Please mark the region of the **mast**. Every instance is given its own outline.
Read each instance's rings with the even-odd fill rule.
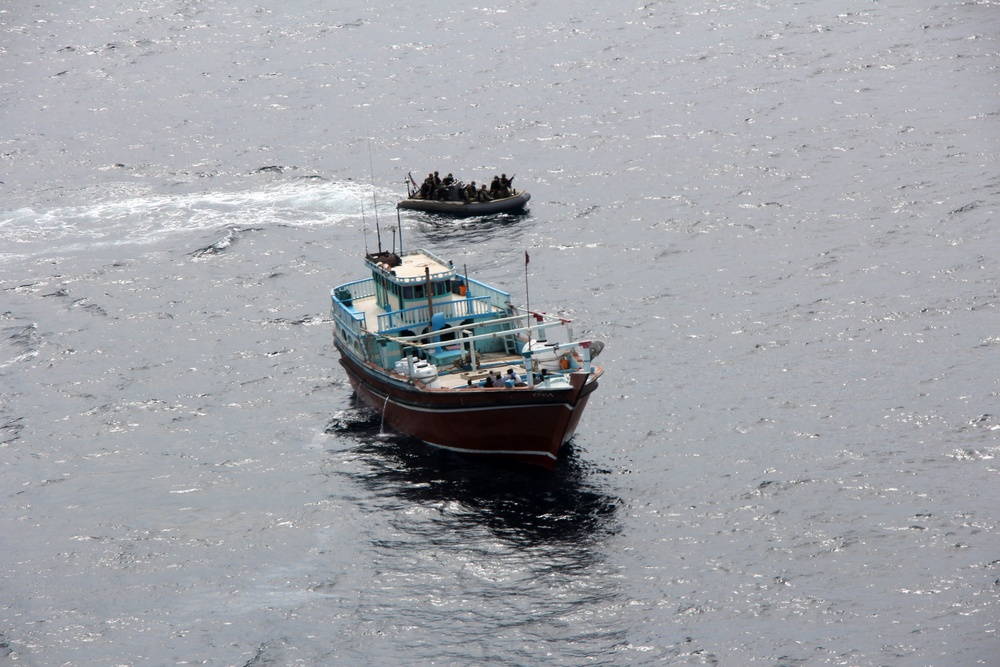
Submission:
[[[382,251],[378,215],[376,194],[374,182],[374,178],[372,157],[370,135],[368,138],[368,146],[370,169],[370,176],[372,191],[374,211],[378,245],[378,250],[380,254]]]
[[[400,257],[404,254],[403,242],[403,238],[401,226],[401,218],[399,209],[397,207],[397,226],[399,238],[400,248]]]
[[[431,322],[433,318],[434,311],[433,310],[433,298],[432,285],[430,277],[429,267],[425,265],[425,294],[427,298],[428,306],[428,319],[429,327],[432,326]]]
[[[363,229],[365,252],[366,257],[369,254],[368,250],[367,241],[367,227],[365,214],[364,209],[364,203],[362,200],[361,205],[361,211],[363,223]]]
[[[534,374],[532,360],[532,346],[533,342],[531,329],[532,315],[530,308],[530,293],[528,287],[528,266],[530,259],[527,250],[525,250],[525,282],[526,302],[527,324],[527,343],[524,354],[525,362],[524,362],[526,373],[528,389],[534,389]]]

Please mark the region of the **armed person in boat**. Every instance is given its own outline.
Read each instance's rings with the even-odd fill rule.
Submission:
[[[502,174],[500,180],[500,184],[502,192],[507,193],[502,196],[507,197],[514,195],[516,195],[516,191],[512,188],[512,182],[516,174],[514,174],[508,179],[505,174]]]
[[[484,183],[478,189],[474,180],[468,184],[456,179],[450,171],[442,180],[437,170],[427,175],[419,188],[412,176],[408,173],[407,187],[409,197],[427,200],[450,201],[457,201],[463,198],[466,203],[490,201],[496,199],[506,198],[516,195],[517,191],[512,188],[513,175],[509,179],[505,174],[494,176],[489,188]],[[413,190],[409,189],[412,182]]]
[[[511,183],[513,175],[509,180],[505,173],[500,176],[494,176],[489,189],[490,196],[494,199],[507,198],[516,193],[512,190]]]

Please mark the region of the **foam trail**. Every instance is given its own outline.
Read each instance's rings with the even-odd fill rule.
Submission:
[[[360,217],[363,202],[371,197],[370,187],[354,182],[298,182],[281,184],[261,190],[241,192],[207,192],[172,195],[106,186],[96,192],[83,193],[90,199],[90,203],[58,207],[48,210],[25,208],[0,213],[0,262],[54,254],[70,254],[81,249],[99,246],[152,244],[172,235],[233,226],[267,226],[277,224],[304,226],[337,225]],[[396,194],[387,191],[379,194],[382,201],[392,202]]]

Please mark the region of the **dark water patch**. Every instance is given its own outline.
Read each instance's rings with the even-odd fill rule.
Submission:
[[[209,257],[223,253],[229,250],[242,237],[251,233],[262,231],[263,227],[227,227],[223,232],[221,237],[209,244],[187,254],[194,259],[199,259]]]
[[[525,222],[531,218],[530,209],[515,213],[505,213],[487,216],[473,217],[454,217],[421,212],[408,212],[407,218],[411,217],[420,223],[419,231],[422,237],[431,243],[430,247],[448,248],[457,246],[461,247],[496,240],[516,230],[520,223]],[[387,245],[393,241],[392,231],[383,229],[382,234],[383,245]],[[405,241],[408,247],[412,244],[406,237]]]
[[[289,325],[296,326],[305,326],[319,324],[325,324],[329,322],[329,318],[318,315],[311,314],[307,314],[292,318],[286,318],[280,317],[267,320],[268,324],[283,326]]]
[[[21,656],[17,654],[4,635],[0,633],[0,659],[9,659],[13,661],[19,661]]]
[[[268,165],[253,170],[251,174],[255,175],[286,176],[294,180],[310,182],[329,182],[331,179],[316,173],[296,173],[302,170],[296,166]]]
[[[765,480],[758,483],[752,491],[741,496],[745,499],[749,499],[763,497],[774,497],[792,490],[804,484],[815,482],[817,480],[806,479],[801,480],[788,481],[772,480]]]
[[[289,652],[289,646],[287,640],[271,640],[260,644],[253,656],[248,661],[244,663],[243,667],[276,667],[291,664],[295,661],[293,656],[294,652]]]
[[[356,407],[338,412],[327,424],[324,430],[329,434],[340,434],[354,432],[369,432],[374,428],[379,428],[382,422],[381,416],[368,408]]]
[[[17,417],[0,425],[0,446],[12,444],[20,438],[21,433],[25,427],[24,417]]]
[[[73,308],[79,308],[89,313],[103,316],[107,316],[108,314],[104,307],[92,302],[89,298],[82,297],[72,300],[70,307]]]
[[[8,336],[8,340],[18,347],[26,351],[35,350],[39,344],[38,323],[32,323],[30,324],[16,328],[13,333]]]
[[[340,412],[327,424],[326,432],[333,434],[349,434],[358,443],[355,452],[366,466],[353,475],[379,496],[403,498],[414,503],[456,501],[467,507],[471,517],[501,533],[509,529],[511,539],[521,533],[528,541],[543,541],[547,538],[570,539],[584,535],[612,535],[618,528],[616,521],[621,500],[601,490],[600,478],[611,473],[582,458],[572,441],[563,446],[555,470],[551,472],[525,464],[465,456],[429,445],[385,428],[378,413],[362,404],[352,395],[354,407]]]
[[[68,309],[79,309],[92,314],[103,316],[108,316],[107,310],[102,306],[94,302],[88,297],[72,297],[72,292],[67,288],[63,287],[41,295],[42,298],[49,298],[64,299],[68,301]]]
[[[602,540],[619,530],[618,512],[623,502],[601,488],[600,477],[606,473],[582,461],[570,443],[565,446],[554,472],[549,472],[531,466],[475,459],[430,446],[412,438],[381,431],[381,419],[376,414],[368,420],[351,422],[347,428],[358,441],[357,454],[364,463],[364,468],[350,475],[377,497],[396,505],[401,501],[408,505],[438,508],[442,515],[440,521],[453,527],[476,526],[487,528],[497,538],[525,547],[562,543],[583,545]]]

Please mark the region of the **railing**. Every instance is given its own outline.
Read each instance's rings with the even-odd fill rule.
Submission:
[[[343,285],[336,289],[346,289],[350,291],[352,299],[356,300],[374,296],[375,294],[375,281],[371,278],[367,278]]]
[[[490,314],[494,312],[488,297],[482,297],[462,299],[435,304],[433,312],[443,314],[446,322]],[[386,313],[378,316],[378,330],[383,332],[403,327],[430,323],[431,316],[428,310],[428,306],[424,305]]]
[[[475,298],[485,297],[489,299],[490,305],[497,308],[504,309],[510,300],[510,294],[497,289],[469,277],[468,282],[468,296]]]
[[[353,300],[374,296],[374,280],[366,279],[343,285],[331,291],[331,314],[345,329],[359,336],[364,333],[365,314],[356,310],[351,306],[344,304],[338,294],[342,290],[348,290]]]
[[[455,270],[451,263],[446,261],[435,254],[429,251],[422,249],[417,249],[406,254],[421,254],[440,265],[446,271],[442,272],[431,273],[432,278],[436,280],[441,280],[455,275]],[[393,273],[392,280],[401,285],[417,285],[422,284],[426,281],[426,277],[422,274],[413,276],[401,276]],[[375,271],[387,272],[389,270],[370,259],[366,259],[366,264],[370,270]]]

